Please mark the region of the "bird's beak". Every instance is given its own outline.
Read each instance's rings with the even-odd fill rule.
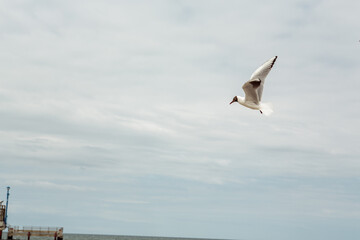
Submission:
[[[230,105],[234,102],[236,101],[232,100],[234,101],[230,102]]]

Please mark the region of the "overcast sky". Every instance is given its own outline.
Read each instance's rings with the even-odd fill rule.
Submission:
[[[75,1],[71,0],[35,1],[1,0],[0,5],[0,200],[6,199],[6,186],[10,186],[9,224],[23,226],[63,226],[65,233],[94,233],[103,234],[275,240],[284,239],[360,239],[360,104],[360,24],[358,0],[236,1]],[[268,117],[238,104],[228,105],[235,95],[243,96],[242,85],[260,65],[275,55],[279,57],[266,81],[262,100],[274,104],[274,114]]]

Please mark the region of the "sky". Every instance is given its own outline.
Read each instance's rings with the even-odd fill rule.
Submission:
[[[142,1],[2,0],[0,4],[0,200],[6,200],[6,187],[11,186],[8,224],[18,226],[64,226],[64,233],[79,233],[260,240],[285,239],[355,239],[360,237],[360,114],[359,109],[360,67],[360,2],[356,0],[337,1],[333,0],[214,1],[158,0]],[[247,81],[255,69],[275,55],[278,59],[266,80],[262,100],[273,104],[274,113],[268,117],[238,104],[228,105],[235,95],[243,96],[242,84]]]

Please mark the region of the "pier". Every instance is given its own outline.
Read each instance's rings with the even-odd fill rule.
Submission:
[[[9,193],[10,187],[7,187],[7,194],[6,205],[3,205],[3,201],[0,201],[0,240],[2,239],[2,234],[3,230],[8,229],[7,238],[9,240],[15,240],[14,236],[15,237],[20,236],[27,236],[27,239],[30,240],[31,236],[46,237],[52,237],[56,240],[63,240],[63,227],[34,227],[32,226],[28,227],[10,226],[8,223],[8,212],[9,204],[8,206],[9,200]]]
[[[28,227],[24,227],[20,228],[19,226],[8,226],[8,235],[7,239],[9,240],[16,239],[13,237],[22,236],[27,236],[27,239],[30,240],[31,236],[50,237],[54,237],[54,240],[63,240],[63,228],[61,227],[36,227],[32,226]]]

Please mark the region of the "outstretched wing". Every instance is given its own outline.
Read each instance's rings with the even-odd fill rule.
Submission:
[[[260,80],[260,85],[257,89],[258,100],[261,101],[261,100],[265,79],[272,68],[277,58],[277,56],[274,57],[270,59],[257,69],[256,70],[251,76],[249,81]],[[246,84],[245,82],[244,86]]]
[[[266,77],[270,71],[274,64],[277,58],[277,56],[274,57],[270,59],[257,69],[256,70],[251,76],[250,79],[261,79],[263,81]]]
[[[258,93],[258,88],[261,86],[262,82],[260,79],[254,79],[247,81],[242,87],[245,93],[245,101],[250,101],[256,104],[259,104],[260,99]]]

